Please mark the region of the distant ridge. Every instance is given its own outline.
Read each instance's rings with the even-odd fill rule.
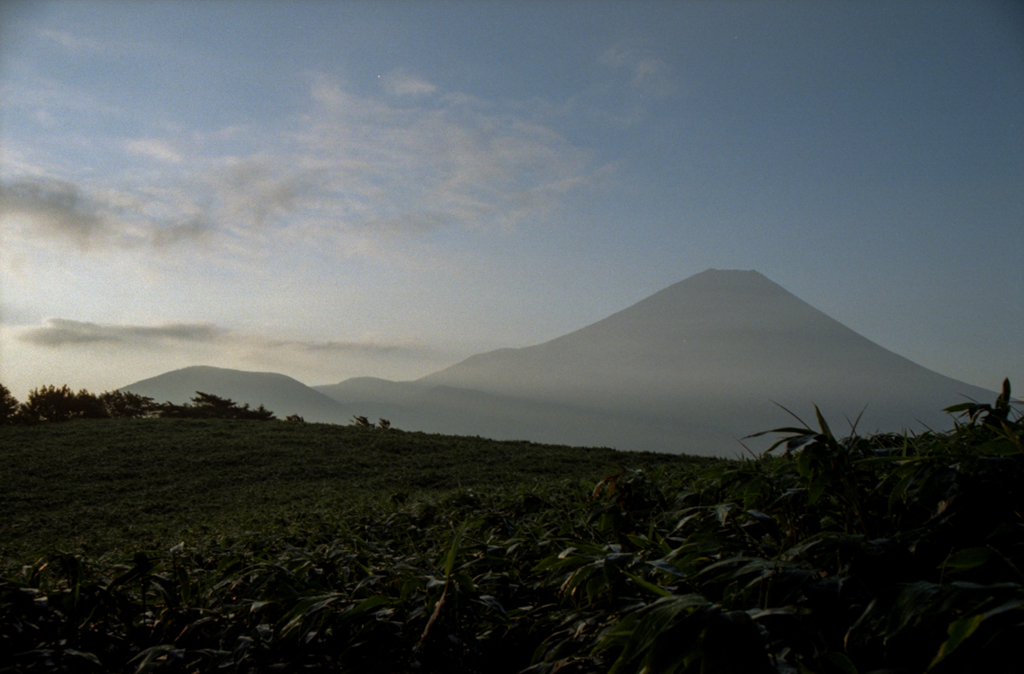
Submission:
[[[862,337],[755,271],[709,270],[688,278],[602,320],[539,345],[482,353],[410,383],[363,377],[311,388],[283,375],[197,367],[171,372],[124,387],[160,401],[184,402],[198,390],[273,409],[280,416],[296,412],[310,421],[348,423],[354,414],[386,418],[401,429],[573,445],[712,455],[735,455],[742,451],[741,438],[750,434],[796,423],[782,407],[813,423],[813,404],[818,406],[837,433],[849,431],[846,421],[862,416],[857,429],[862,433],[949,428],[953,424],[942,408],[969,399],[991,402],[995,393],[937,374]],[[771,442],[763,438],[748,443],[755,451]]]
[[[253,408],[261,404],[273,411],[280,418],[297,413],[309,421],[340,423],[346,421],[345,410],[338,402],[283,374],[262,372],[251,372],[205,366],[193,366],[169,372],[125,386],[119,389],[153,398],[157,402],[169,402],[180,404],[187,402],[199,391],[229,398],[240,404],[248,404]]]

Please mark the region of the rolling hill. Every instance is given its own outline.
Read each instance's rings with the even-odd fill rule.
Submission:
[[[344,423],[348,420],[344,409],[338,402],[290,377],[275,373],[251,372],[204,366],[193,366],[169,372],[125,386],[119,389],[153,398],[157,402],[186,403],[199,391],[229,398],[239,403],[249,403],[253,408],[261,404],[281,417],[296,413],[311,422]]]

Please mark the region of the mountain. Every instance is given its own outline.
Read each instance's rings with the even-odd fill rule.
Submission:
[[[308,387],[284,375],[196,367],[170,372],[123,388],[161,401],[185,402],[199,390],[255,406],[262,403],[281,417],[297,412],[308,420],[347,424],[354,415],[388,419],[400,429],[551,443],[724,456],[742,453],[741,437],[769,429],[796,424],[783,407],[813,424],[816,404],[837,434],[850,431],[846,421],[861,417],[856,429],[861,433],[950,428],[953,424],[942,408],[969,399],[990,402],[996,394],[935,373],[866,339],[795,296],[757,272],[709,270],[686,279],[596,323],[538,345],[479,354],[415,381],[402,383],[364,376],[326,386]],[[770,437],[745,441],[754,452],[768,446]]]
[[[480,435],[574,444],[607,444],[623,449],[644,449],[720,455],[741,451],[738,439],[755,432],[796,423],[780,406],[811,422],[815,403],[838,431],[863,412],[857,430],[863,433],[950,427],[951,421],[940,409],[968,398],[990,401],[994,393],[940,375],[883,348],[822,313],[755,271],[708,270],[671,286],[603,320],[540,345],[482,353],[409,384],[352,382],[317,389],[333,397],[343,389],[349,397],[357,390],[365,402],[385,402],[405,408],[414,423],[454,429],[476,428]],[[405,428],[399,411],[392,421]]]
[[[443,385],[556,402],[613,409],[621,404],[659,414],[675,412],[679,403],[720,405],[741,399],[770,400],[804,406],[813,400],[827,406],[832,402],[855,414],[863,405],[919,405],[938,398],[942,407],[957,401],[961,392],[985,395],[989,393],[937,374],[879,346],[802,301],[757,272],[708,270],[667,288],[638,303],[603,320],[540,345],[481,354],[417,381],[418,385]],[[905,412],[897,411],[898,419],[907,420]]]
[[[238,403],[256,407],[261,404],[281,418],[296,413],[311,422],[346,423],[351,417],[345,408],[336,401],[290,377],[275,373],[251,372],[203,366],[193,366],[169,372],[125,386],[119,389],[153,398],[157,402],[186,403],[199,391],[231,399]]]

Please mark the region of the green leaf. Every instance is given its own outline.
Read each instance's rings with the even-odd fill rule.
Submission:
[[[898,597],[890,613],[885,631],[885,637],[883,643],[887,643],[905,628],[914,623],[919,616],[929,610],[932,603],[941,590],[940,585],[926,581],[918,581],[905,587]]]
[[[98,657],[94,653],[76,650],[68,648],[63,651],[65,656],[83,659],[98,666],[102,664]]]
[[[461,542],[465,531],[469,522],[463,524],[454,538],[445,562],[444,571],[446,578],[450,578],[461,547]]]
[[[888,511],[891,515],[894,506],[898,502],[905,501],[907,490],[914,480],[917,473],[916,468],[910,467],[905,469],[905,473],[891,492],[888,501]]]
[[[989,610],[984,613],[985,619],[1001,613],[1019,608],[1024,607],[1024,599],[1018,599],[1009,601],[995,608]]]
[[[808,449],[806,449],[800,453],[797,462],[797,466],[800,476],[805,479],[810,479],[813,477],[815,456],[813,452]]]
[[[475,600],[495,610],[507,619],[508,616],[504,608],[496,598],[490,595],[481,595]]]
[[[649,649],[657,637],[667,630],[680,614],[693,612],[711,605],[709,601],[699,594],[665,597],[629,616],[614,629],[603,637],[596,648],[601,649],[613,646],[626,636],[626,642],[619,657],[609,670],[609,674],[628,671],[629,665]]]
[[[305,598],[297,603],[295,607],[284,616],[284,619],[291,618],[287,624],[281,629],[280,634],[283,636],[300,626],[306,617],[312,615],[333,602],[343,597],[341,593],[332,593],[332,594],[310,597]]]
[[[827,662],[838,671],[844,674],[858,674],[857,668],[847,655],[843,653],[835,651],[831,651],[821,656],[821,659]]]
[[[808,504],[815,504],[823,494],[828,486],[828,483],[820,477],[812,482],[808,491]]]
[[[978,454],[984,456],[1009,456],[1021,453],[1021,449],[1008,438],[1000,438],[981,444],[977,449]]]
[[[350,619],[375,608],[385,605],[389,605],[393,600],[389,597],[381,595],[376,595],[363,600],[357,605],[347,611],[343,615],[343,619]]]
[[[649,561],[648,564],[662,572],[679,577],[687,577],[688,574],[675,565],[671,561],[664,559],[658,559],[660,560]]]
[[[962,571],[972,569],[983,565],[993,559],[994,555],[993,551],[987,547],[975,547],[961,550],[951,554],[941,566],[948,571]]]
[[[174,649],[174,646],[170,644],[161,644],[142,651],[134,658],[130,662],[141,660],[134,674],[140,674],[152,668],[158,664],[154,661],[168,652]]]
[[[672,593],[657,585],[644,579],[639,576],[625,570],[624,574],[634,581],[637,585],[651,593],[661,597],[669,597],[674,596]]]
[[[735,507],[735,503],[724,503],[716,506],[715,511],[716,517],[721,525],[725,525],[728,515]]]
[[[824,435],[830,445],[834,445],[836,442],[834,437],[828,425],[816,404],[814,407],[818,423],[821,430],[821,434]]]
[[[949,637],[940,647],[928,668],[930,670],[932,669],[949,655],[977,630],[985,618],[985,614],[979,614],[971,617],[960,619],[949,624],[948,631]]]

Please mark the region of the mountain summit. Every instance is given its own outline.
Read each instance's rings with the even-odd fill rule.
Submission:
[[[813,399],[852,399],[861,407],[882,395],[891,400],[894,386],[907,393],[905,383],[937,375],[879,346],[802,301],[757,272],[708,270],[671,286],[603,320],[540,345],[481,354],[419,380],[421,384],[444,385],[559,402],[606,405],[640,402],[655,409],[672,407],[678,397],[734,400],[739,396],[797,402]],[[947,378],[946,385],[960,384]]]
[[[601,411],[630,421],[606,439],[620,447],[721,453],[739,448],[737,437],[794,422],[780,406],[812,420],[814,403],[838,426],[862,413],[860,432],[950,425],[941,409],[969,397],[987,400],[992,393],[937,374],[881,347],[822,313],[755,271],[727,271],[711,269],[688,278],[592,325],[539,345],[480,354],[417,381],[419,385],[451,387],[580,410]]]

